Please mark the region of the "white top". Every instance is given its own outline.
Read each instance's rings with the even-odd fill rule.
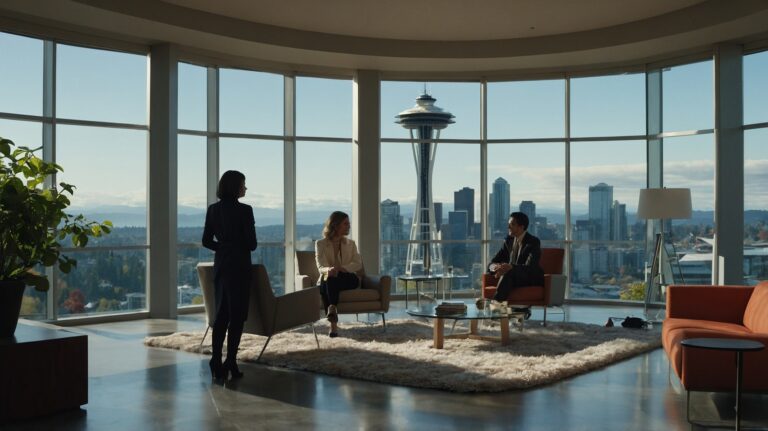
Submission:
[[[318,240],[315,244],[315,249],[316,265],[322,277],[326,276],[328,271],[334,267],[334,263],[338,261],[338,266],[340,266],[349,272],[356,273],[363,269],[363,265],[361,256],[354,241],[342,236],[340,244],[340,256],[334,248],[334,243],[329,239],[324,239]]]

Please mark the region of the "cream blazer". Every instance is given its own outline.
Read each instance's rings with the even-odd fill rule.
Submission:
[[[347,272],[357,273],[362,270],[363,266],[361,256],[358,251],[356,244],[353,240],[343,237],[341,241],[341,265]],[[315,242],[315,250],[316,264],[321,276],[321,280],[325,278],[329,269],[334,266],[334,250],[332,241],[329,239],[322,239]]]

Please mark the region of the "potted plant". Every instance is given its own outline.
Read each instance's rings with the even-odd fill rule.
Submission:
[[[63,169],[59,165],[44,161],[35,154],[36,149],[18,146],[8,139],[0,138],[0,338],[13,337],[18,319],[25,285],[33,286],[39,291],[48,291],[49,282],[45,274],[35,270],[56,265],[64,273],[68,273],[76,264],[75,260],[61,254],[61,242],[68,238],[74,247],[85,247],[90,236],[97,237],[110,232],[112,224],[108,221],[101,223],[87,220],[82,214],[74,216],[65,212],[75,188],[72,184],[61,183],[45,186],[45,180]]]

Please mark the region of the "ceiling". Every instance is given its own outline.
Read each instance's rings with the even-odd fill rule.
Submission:
[[[295,0],[285,1],[263,0],[163,0],[168,3],[217,15],[286,28],[341,35],[372,38],[418,40],[484,40],[518,38],[570,33],[618,25],[662,15],[703,2],[703,0],[462,0],[397,0],[375,1],[345,0]]]
[[[477,76],[553,73],[634,65],[708,51],[717,43],[759,43],[768,39],[768,1],[764,0],[312,0],[3,0],[0,4],[0,29],[35,34],[73,42],[144,47],[163,42],[178,46],[182,56],[220,64],[295,71],[346,74],[355,69],[375,69],[384,75]]]

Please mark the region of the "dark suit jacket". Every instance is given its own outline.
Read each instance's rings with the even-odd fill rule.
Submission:
[[[539,263],[541,255],[541,247],[540,240],[536,237],[527,232],[523,238],[521,248],[516,261],[511,262],[511,253],[515,238],[511,236],[507,236],[504,243],[496,255],[492,258],[491,263],[511,263],[514,268],[510,271],[515,271],[515,279],[520,280],[521,285],[534,285],[539,286],[544,284],[544,273]],[[490,264],[488,269],[490,272]]]
[[[214,278],[217,316],[220,311],[224,300],[225,290],[229,299],[227,305],[231,320],[245,320],[247,317],[251,270],[251,252],[257,248],[257,242],[252,208],[248,205],[239,202],[235,199],[223,199],[211,205],[207,211],[202,241],[205,247],[215,252],[214,263]]]

